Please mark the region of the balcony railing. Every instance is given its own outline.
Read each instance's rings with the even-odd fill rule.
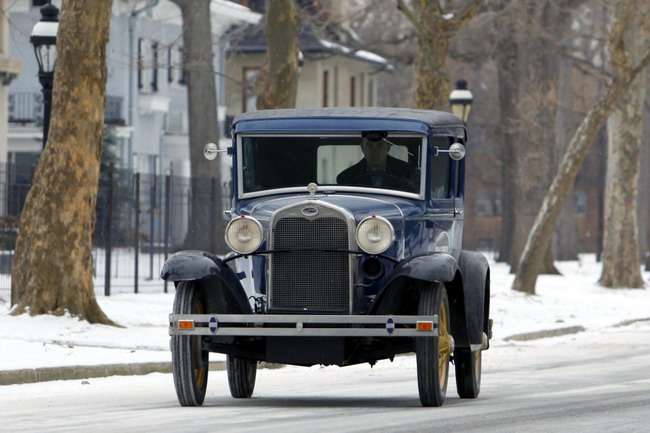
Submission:
[[[9,122],[23,124],[32,123],[41,124],[43,119],[43,109],[42,94],[37,92],[10,92],[8,96],[8,106]],[[123,97],[107,96],[106,99],[104,118],[105,124],[116,125],[125,125],[125,120],[122,114],[122,105]]]

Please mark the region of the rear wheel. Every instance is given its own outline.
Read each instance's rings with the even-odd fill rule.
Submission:
[[[475,398],[479,396],[480,389],[482,362],[482,350],[478,350],[473,352],[469,349],[465,348],[459,348],[454,351],[455,368],[457,389],[458,395],[462,398]]]
[[[426,407],[433,406],[437,407],[442,405],[445,400],[448,380],[449,366],[450,357],[453,351],[453,339],[450,333],[450,324],[448,298],[444,285],[437,283],[425,288],[421,291],[418,310],[418,315],[430,316],[437,315],[439,336],[435,337],[416,337],[415,341],[416,347],[417,375],[420,400],[422,405]]]
[[[202,406],[206,393],[208,376],[209,352],[202,348],[201,336],[191,335],[173,335],[171,338],[172,368],[174,383],[179,403],[183,406]],[[173,309],[173,314],[204,314],[206,310],[206,300],[196,282],[182,282],[177,286]]]
[[[257,367],[257,361],[235,357],[228,355],[227,358],[227,369],[228,381],[231,395],[235,398],[250,398],[253,392],[255,384]]]

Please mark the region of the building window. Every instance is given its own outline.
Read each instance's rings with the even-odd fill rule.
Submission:
[[[158,49],[159,47],[157,42],[153,42],[151,46],[152,52],[152,65],[151,63],[152,72],[151,87],[154,92],[158,91]]]
[[[372,79],[368,80],[368,85],[367,96],[368,102],[367,102],[369,107],[373,107],[375,105],[374,100],[374,81],[375,80]]]
[[[339,88],[339,71],[338,66],[334,66],[333,83],[333,104],[331,104],[335,107],[339,106],[338,96]]]
[[[362,73],[360,76],[359,91],[360,91],[359,100],[359,105],[363,107],[366,103],[364,96],[365,90],[365,74]]]
[[[186,75],[185,62],[184,49],[181,45],[177,50],[175,50],[177,56],[176,59],[175,64],[180,72],[179,76],[178,83],[184,85],[186,84]]]
[[[479,190],[476,191],[475,208],[475,214],[481,216],[497,216],[501,215],[501,208],[500,191],[493,191]]]
[[[493,214],[491,203],[488,197],[484,194],[479,193],[476,198],[475,209],[476,215],[487,216],[492,216]]]
[[[322,107],[328,107],[329,93],[329,73],[327,70],[323,72],[323,96]]]
[[[175,73],[174,66],[175,68],[174,59],[174,51],[173,47],[169,47],[167,51],[167,55],[168,77],[168,83],[174,83]]]
[[[136,64],[137,72],[137,77],[138,89],[142,90],[144,86],[144,63],[143,54],[144,46],[143,39],[138,39],[137,56],[137,66]]]
[[[586,215],[588,212],[588,193],[586,190],[578,189],[574,191],[574,195],[576,210],[576,214],[581,215]]]
[[[256,107],[256,102],[257,96],[254,92],[255,83],[260,71],[261,67],[243,67],[242,74],[242,113],[249,111],[255,111]]]
[[[353,107],[356,105],[356,99],[355,101],[356,91],[356,81],[355,77],[351,77],[350,80],[350,106]]]
[[[181,84],[185,84],[185,79],[183,65],[183,47],[169,46],[167,54],[167,66],[168,70],[167,79],[168,83],[172,84],[176,83]]]
[[[158,80],[157,76],[158,58],[158,44],[142,38],[138,40],[138,48],[137,52],[138,56],[137,63],[137,69],[138,86],[139,90],[146,93],[158,91]]]

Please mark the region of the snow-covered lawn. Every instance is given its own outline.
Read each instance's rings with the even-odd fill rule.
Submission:
[[[0,303],[0,370],[79,365],[169,361],[167,323],[173,300],[173,294],[149,294],[122,294],[98,298],[99,304],[105,313],[122,327],[95,325],[70,317],[36,316],[9,316],[9,305]],[[492,347],[519,343],[505,340],[509,336],[537,331],[582,326],[589,332],[603,331],[624,321],[650,319],[650,289],[604,289],[597,284],[601,265],[590,256],[585,256],[578,262],[557,262],[563,276],[540,276],[535,297],[510,290],[512,277],[506,264],[492,263],[491,274],[491,316],[494,322]],[[650,272],[644,272],[644,281],[650,281]],[[221,356],[212,354],[211,360],[225,359]]]

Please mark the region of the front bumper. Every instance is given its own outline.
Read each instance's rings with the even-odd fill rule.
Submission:
[[[438,316],[386,316],[374,315],[370,316],[360,315],[277,315],[255,314],[170,314],[169,335],[238,336],[257,336],[332,337],[438,337]]]

